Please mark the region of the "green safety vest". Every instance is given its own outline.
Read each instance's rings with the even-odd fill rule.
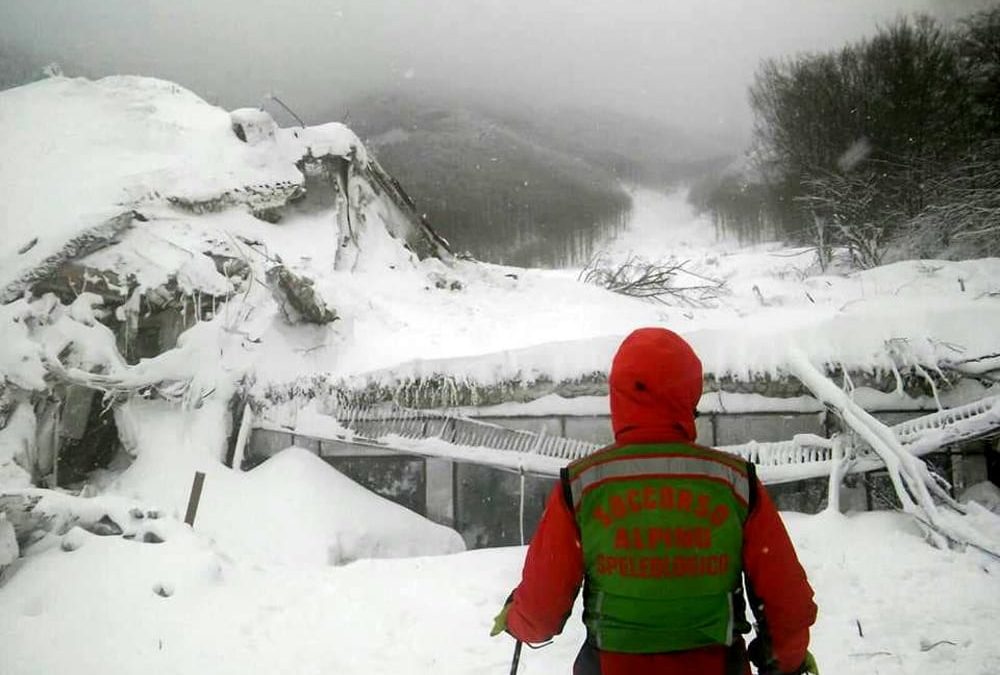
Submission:
[[[598,649],[631,653],[653,653],[679,651],[711,645],[731,645],[734,638],[734,595],[741,587],[743,525],[750,511],[752,466],[741,459],[718,451],[680,443],[634,445],[606,449],[570,464],[562,474],[567,500],[571,499],[580,531],[586,574],[584,590],[584,617],[589,639]]]

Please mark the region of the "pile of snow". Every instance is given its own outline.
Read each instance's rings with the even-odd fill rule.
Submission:
[[[309,451],[294,447],[283,451],[243,476],[241,480],[208,485],[199,515],[198,529],[210,533],[221,548],[243,560],[249,559],[289,565],[338,565],[365,558],[396,558],[453,553],[466,550],[461,537],[453,530],[433,523],[405,508],[377,496],[341,474]]]
[[[343,567],[292,568],[251,564],[224,556],[205,538],[180,526],[155,545],[73,531],[73,551],[66,552],[53,542],[30,551],[28,561],[0,588],[0,671],[7,675],[67,672],[130,674],[138,672],[234,674],[250,672],[451,673],[508,672],[514,643],[509,637],[489,638],[492,618],[519,579],[525,548],[490,549],[442,557],[359,561]],[[953,672],[985,674],[1000,671],[1000,649],[994,637],[1000,592],[1000,562],[977,555],[929,548],[906,518],[893,512],[850,515],[784,516],[816,594],[820,611],[810,645],[823,673],[901,675]],[[583,635],[579,604],[561,637],[541,651],[523,650],[522,673],[568,672]]]
[[[148,502],[176,519],[183,518],[195,471],[207,474],[196,521],[198,531],[214,539],[221,550],[239,559],[287,565],[336,565],[361,558],[396,557],[449,553],[464,550],[462,539],[455,531],[436,524],[359,486],[310,452],[291,447],[247,473],[230,470],[220,463],[226,441],[225,406],[211,401],[196,410],[180,410],[163,402],[131,402],[118,417],[129,433],[137,459],[105,489],[106,493]]]
[[[313,128],[301,137],[291,130],[278,130],[270,143],[246,144],[233,133],[231,115],[176,84],[151,78],[116,76],[95,81],[54,77],[0,93],[0,157],[0,183],[5,214],[0,223],[0,234],[7,245],[0,252],[0,289],[54,253],[71,237],[151,198],[170,197],[198,202],[244,186],[285,183],[302,184],[303,177],[294,164],[304,155],[364,153],[361,143],[344,125],[334,124]]]
[[[7,519],[5,513],[0,513],[0,575],[4,567],[11,564],[19,557],[19,547],[13,526]]]
[[[1000,487],[989,481],[983,481],[970,486],[964,490],[959,497],[959,501],[963,503],[975,502],[987,510],[1000,516]]]

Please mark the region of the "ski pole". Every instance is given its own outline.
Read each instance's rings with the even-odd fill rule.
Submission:
[[[516,675],[518,668],[520,656],[522,648],[522,641],[517,640],[515,645],[513,657],[511,666],[510,675]]]

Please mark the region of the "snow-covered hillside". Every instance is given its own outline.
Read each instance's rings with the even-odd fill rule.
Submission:
[[[54,78],[0,94],[0,509],[0,673],[480,672],[505,669],[511,644],[486,638],[490,619],[516,580],[523,549],[465,552],[459,535],[362,490],[305,450],[291,449],[246,473],[223,466],[227,451],[236,451],[240,405],[294,427],[302,409],[316,425],[326,396],[431,384],[455,394],[442,402],[468,405],[468,392],[524,390],[522,384],[586,379],[599,385],[620,338],[641,325],[667,326],[686,336],[702,356],[712,383],[786,378],[793,350],[822,371],[860,379],[855,394],[881,380],[891,384],[866,396],[908,407],[958,404],[996,393],[1000,355],[1000,260],[908,261],[864,272],[816,274],[809,252],[769,244],[745,250],[715,239],[708,222],[693,215],[681,196],[634,190],[632,227],[606,248],[608,262],[675,257],[694,278],[719,281],[720,294],[706,302],[662,304],[626,297],[578,280],[579,270],[519,269],[457,259],[349,130],[339,124],[281,130],[260,110],[222,111],[174,84],[132,76],[96,81]],[[902,515],[786,516],[820,598],[815,650],[824,671],[851,673],[998,672],[1000,652],[989,637],[1000,611],[997,562],[985,555],[932,549]],[[574,618],[565,638],[545,651],[525,654],[523,673],[566,670],[582,635]],[[194,471],[208,474],[194,529],[181,523]],[[994,518],[978,510],[984,536],[1000,543]],[[919,400],[903,385],[914,378],[928,384]],[[818,401],[792,397],[790,405],[816,410]],[[607,400],[593,395],[582,404],[598,411]],[[721,388],[705,404],[724,408]]]

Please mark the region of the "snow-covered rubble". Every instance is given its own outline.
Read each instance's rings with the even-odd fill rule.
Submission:
[[[0,289],[8,290],[34,268],[56,255],[67,242],[117,215],[132,210],[146,211],[167,203],[194,212],[220,211],[242,205],[254,213],[285,206],[303,196],[306,180],[302,164],[336,156],[362,174],[370,163],[363,145],[349,129],[338,122],[304,129],[269,129],[254,136],[254,143],[241,141],[233,129],[234,123],[245,123],[248,116],[244,110],[235,117],[173,83],[147,78],[118,76],[95,81],[55,77],[3,92],[0,108],[0,153],[6,159],[0,167],[5,217],[0,223],[0,233],[8,244],[0,253]],[[354,201],[372,198],[358,192],[351,196]],[[255,130],[266,126],[258,113]],[[148,255],[162,265],[156,250],[151,250]]]
[[[0,93],[0,200],[5,204],[0,229],[5,246],[0,249],[0,331],[5,347],[0,353],[0,415],[13,424],[0,424],[0,463],[9,484],[21,483],[25,471],[36,484],[58,481],[53,461],[40,461],[37,448],[17,446],[58,422],[59,412],[28,399],[44,392],[57,403],[69,399],[73,386],[99,391],[110,409],[135,392],[199,406],[209,397],[226,406],[238,381],[255,378],[254,364],[263,362],[305,373],[327,364],[349,337],[351,317],[338,314],[330,282],[357,271],[407,269],[411,283],[427,283],[438,268],[422,268],[421,258],[449,255],[447,249],[348,128],[336,123],[301,129],[278,129],[264,111],[225,112],[173,83],[138,77],[111,77],[96,81],[57,77]],[[300,318],[324,326],[293,327]],[[60,442],[43,442],[51,456]],[[15,481],[14,456],[23,469]]]

